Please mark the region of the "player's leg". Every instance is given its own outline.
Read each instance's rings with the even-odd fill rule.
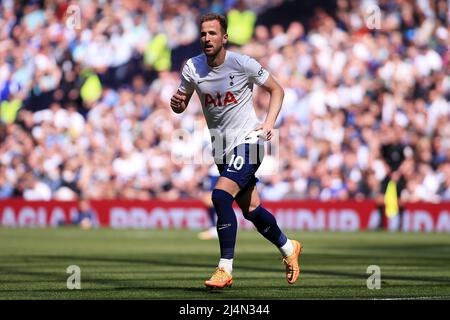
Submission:
[[[253,223],[258,231],[260,233],[277,247],[280,251],[283,257],[283,261],[286,266],[286,275],[287,281],[291,284],[296,282],[300,273],[300,270],[298,261],[301,250],[301,243],[295,240],[289,240],[279,227],[274,216],[267,210],[261,206],[260,200],[256,185],[253,185],[243,192],[238,194],[236,197],[236,201],[239,206],[240,207],[245,218]]]
[[[219,263],[219,267],[224,267],[230,274],[232,270],[232,260],[234,256],[234,252],[237,230],[237,221],[235,213],[232,207],[233,202],[236,195],[240,189],[239,185],[231,179],[222,176],[219,179],[212,193],[212,201],[218,217],[216,226],[219,238],[221,257],[221,263]]]
[[[223,288],[232,285],[232,270],[237,230],[237,221],[235,213],[232,207],[234,198],[240,189],[239,185],[235,182],[227,177],[221,176],[218,181],[212,193],[211,198],[215,209],[217,213],[217,231],[219,239],[220,249],[220,258],[217,270],[210,279],[205,282],[206,287]]]
[[[287,242],[287,237],[280,229],[277,224],[275,217],[271,213],[261,206],[260,200],[256,186],[255,185],[248,188],[246,192],[237,196],[236,201],[242,211],[244,217],[253,223],[258,231],[261,234],[279,248],[283,247]],[[293,253],[293,246],[287,249],[291,251],[285,252],[289,255]]]

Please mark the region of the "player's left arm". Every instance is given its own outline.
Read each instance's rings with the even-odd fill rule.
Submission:
[[[256,130],[263,129],[259,136],[269,141],[272,137],[272,131],[274,127],[281,108],[284,96],[284,91],[282,87],[272,75],[269,75],[268,79],[260,86],[270,94],[269,110],[265,120],[261,125],[256,128]]]

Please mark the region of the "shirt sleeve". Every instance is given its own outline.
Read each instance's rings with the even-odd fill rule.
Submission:
[[[193,81],[191,76],[189,75],[191,74],[189,65],[186,63],[183,68],[181,75],[181,82],[179,88],[177,89],[186,94],[191,94],[193,93],[195,89],[193,85]]]
[[[246,62],[244,66],[245,70],[250,82],[253,83],[257,84],[259,86],[263,85],[268,78],[269,76],[269,72],[261,66],[259,62],[258,62],[253,58],[250,57]]]

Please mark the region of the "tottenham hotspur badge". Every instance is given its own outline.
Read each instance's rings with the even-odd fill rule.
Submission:
[[[229,75],[230,81],[230,86],[233,86],[234,82],[233,84],[233,80],[235,76],[231,75]]]

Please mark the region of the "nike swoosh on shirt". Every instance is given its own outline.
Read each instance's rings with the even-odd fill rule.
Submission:
[[[238,172],[238,171],[227,169],[227,172],[234,172],[234,173]]]
[[[203,80],[201,81],[197,81],[197,84],[201,84],[201,83],[206,81],[207,80]]]

